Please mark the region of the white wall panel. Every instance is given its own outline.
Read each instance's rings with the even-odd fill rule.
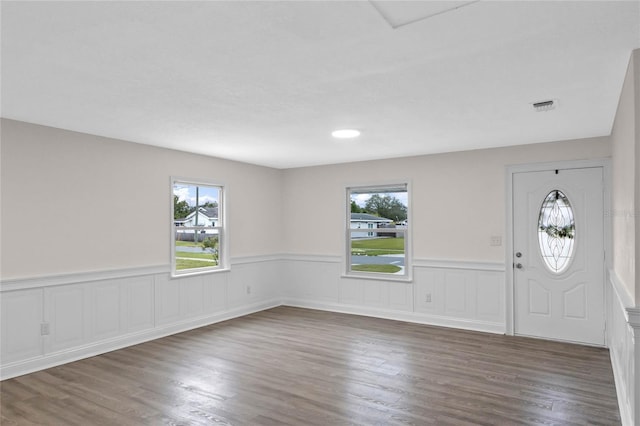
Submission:
[[[43,320],[43,289],[38,289],[7,292],[0,294],[1,325],[0,348],[0,360],[5,364],[42,355],[43,351],[43,344],[40,327]]]
[[[279,259],[267,262],[262,267],[266,274],[262,277],[260,281],[264,281],[264,285],[268,292],[265,296],[271,299],[274,298],[282,299],[283,293],[283,289],[284,269],[286,265],[285,261],[280,258]]]
[[[152,328],[154,325],[154,281],[153,277],[140,277],[126,280],[122,283],[127,300],[126,307],[127,318],[126,319],[126,332],[138,331]]]
[[[292,256],[287,262],[285,304],[356,313],[441,325],[496,332],[505,332],[505,299],[504,272],[497,270],[495,264],[452,262],[435,262],[421,261],[420,263],[446,264],[446,267],[414,266],[413,281],[406,282],[340,277],[340,261],[315,261],[310,256],[304,256],[297,260]],[[339,300],[332,295],[339,292]]]
[[[363,295],[363,303],[368,306],[387,307],[389,303],[388,283],[380,281],[371,281],[362,285]]]
[[[45,322],[50,323],[50,334],[45,345],[46,352],[55,352],[81,345],[85,343],[86,335],[85,331],[88,326],[87,313],[91,304],[86,302],[87,284],[74,284],[76,285],[58,286],[45,289]]]
[[[282,288],[282,293],[287,297],[299,299],[309,299],[327,302],[335,303],[339,302],[341,293],[340,284],[340,263],[334,262],[302,261],[288,260],[281,264],[284,271],[284,282]]]
[[[274,273],[279,273],[279,269],[271,262],[260,261],[253,264],[249,263],[234,265],[231,272],[223,272],[210,274],[189,276],[171,279],[167,276],[159,275],[155,278],[155,305],[157,324],[169,324],[208,315],[252,303],[275,297],[276,291],[272,289],[278,280],[274,279]]]
[[[338,301],[340,296],[340,271],[341,265],[337,263],[322,263],[320,268],[316,271],[318,274],[314,279],[309,281],[308,294],[315,299],[322,301]],[[318,282],[322,283],[320,285],[314,284]]]
[[[114,341],[131,342],[148,332],[151,337],[213,322],[217,319],[285,302],[305,306],[419,322],[492,331],[504,330],[504,289],[502,272],[482,269],[482,263],[444,267],[415,267],[414,282],[404,282],[340,277],[341,265],[339,260],[320,257],[316,260],[308,256],[304,259],[259,258],[254,261],[248,258],[232,266],[232,271],[171,279],[167,273],[132,271],[133,276],[126,277],[126,272],[106,271],[107,279],[100,279],[101,273],[68,276],[71,284],[61,285],[65,277],[10,282],[10,290],[2,292],[3,316],[3,363],[26,361],[30,357],[39,357],[58,363],[65,359],[65,354],[74,359],[85,353],[93,353],[112,346]],[[50,323],[50,335],[39,335],[41,322]],[[15,290],[21,283],[27,286],[26,290]]]
[[[628,312],[625,306],[627,301],[624,293],[625,289],[618,281],[614,273],[610,271],[606,294],[607,312],[607,344],[609,348],[611,361],[622,420],[623,426],[640,425],[640,385],[637,376],[640,364],[640,323],[635,331],[628,318]]]
[[[160,275],[155,277],[155,292],[156,324],[167,324],[175,322],[181,318],[180,303],[180,299],[182,282],[181,279],[170,279],[168,274],[164,275]]]
[[[253,263],[245,262],[233,266],[233,273],[228,276],[228,284],[227,289],[229,308],[240,306],[249,303],[256,303],[262,300],[278,297],[280,293],[281,265],[279,260],[271,261],[258,261]]]
[[[291,260],[284,261],[282,289],[283,295],[296,299],[301,299],[305,293],[303,290],[303,284],[305,280],[303,279],[305,267],[309,267],[306,263],[300,262],[296,262]]]
[[[0,378],[7,378],[185,330],[265,309],[280,304],[282,262],[278,259],[265,259],[261,257],[254,261],[247,257],[241,265],[232,265],[232,271],[171,279],[168,273],[121,270],[67,275],[68,284],[63,284],[66,276],[42,277],[36,279],[14,280],[0,286],[0,298],[2,319],[0,339]],[[50,334],[41,335],[41,323],[49,324]],[[235,285],[233,294],[228,291],[229,283]],[[245,292],[248,286],[252,292]]]
[[[226,310],[227,290],[227,281],[228,273],[220,273],[216,274],[203,275],[204,295],[204,307],[206,312],[213,312]]]
[[[182,318],[189,318],[202,315],[204,312],[204,305],[205,295],[202,275],[198,275],[196,276],[180,278],[180,310]]]
[[[121,285],[118,281],[110,280],[101,282],[93,283],[90,286],[90,314],[92,329],[90,333],[92,340],[98,340],[110,338],[118,335],[121,331],[121,327],[123,312]]]
[[[358,279],[350,279],[341,279],[340,292],[340,302],[345,304],[358,305],[363,305],[363,288],[367,283],[362,280]]]
[[[476,274],[477,290],[477,299],[476,304],[478,317],[487,320],[498,322],[504,320],[505,298],[504,273],[498,272],[491,272],[481,271]]]
[[[461,315],[468,316],[470,307],[467,302],[467,292],[469,289],[467,285],[467,280],[469,277],[469,273],[465,272],[457,272],[445,271],[443,275],[444,282],[445,306],[445,313],[452,315]]]
[[[505,299],[504,272],[496,271],[490,271],[474,268],[463,267],[456,269],[446,269],[427,267],[417,267],[415,274],[415,311],[426,314],[467,320],[480,322],[484,324],[491,323],[503,328],[505,323]]]
[[[234,269],[234,273],[229,277],[228,292],[228,296],[229,308],[239,306],[249,300],[253,291],[251,284],[251,280],[250,273],[244,265],[240,265]]]
[[[435,313],[444,311],[444,289],[442,283],[442,271],[430,268],[416,268],[414,273],[415,285],[415,308],[416,312]]]
[[[397,283],[388,283],[389,299],[389,308],[394,310],[409,311],[413,311],[413,285],[410,283],[405,283],[397,282]]]

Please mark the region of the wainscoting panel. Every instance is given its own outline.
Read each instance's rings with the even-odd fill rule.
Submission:
[[[499,271],[479,269],[481,265],[474,264],[473,267],[461,267],[457,269],[434,267],[417,267],[414,272],[416,297],[415,308],[416,313],[423,313],[433,318],[434,323],[478,330],[503,333],[505,329],[505,305],[504,272]]]
[[[623,426],[635,426],[640,425],[640,314],[637,308],[632,308],[632,300],[613,272],[609,271],[606,299],[607,307],[607,344],[609,348]]]
[[[91,324],[92,328],[89,334],[95,340],[100,340],[107,339],[118,336],[123,328],[122,324],[126,321],[125,312],[123,308],[125,296],[122,293],[120,284],[117,281],[109,280],[108,281],[98,282],[88,288],[91,293],[90,300]]]
[[[204,307],[207,312],[218,312],[227,310],[227,288],[228,274],[212,274],[203,276],[204,288]]]
[[[283,297],[298,300],[311,300],[323,303],[339,303],[340,300],[357,299],[358,290],[349,288],[341,288],[340,281],[340,259],[329,259],[319,258],[316,260],[300,259],[292,257],[284,262],[283,268],[284,272],[283,278],[284,283],[283,292]],[[357,283],[353,283],[356,288]]]
[[[50,325],[50,333],[45,340],[45,352],[55,352],[82,345],[86,342],[89,332],[88,316],[91,304],[86,284],[75,284],[73,285],[57,286],[45,289],[45,307],[44,322]]]
[[[11,291],[0,293],[1,330],[0,353],[0,359],[3,364],[43,356],[43,341],[41,333],[41,325],[43,321],[43,289],[30,289],[22,291]]]
[[[381,309],[381,312],[394,311],[407,313],[413,311],[413,284],[405,282],[378,280],[372,280],[353,278],[340,278],[338,282],[341,290],[340,295],[340,304],[354,308],[359,306],[367,309],[363,314],[369,315],[377,309]]]
[[[389,293],[389,308],[393,310],[404,311],[413,311],[413,285],[410,283],[392,283],[387,286]]]
[[[279,305],[281,289],[281,261],[277,258],[244,258],[230,270],[211,274],[188,276],[172,279],[166,267],[142,268],[130,270],[97,272],[5,281],[0,284],[0,304],[2,309],[0,379],[8,378],[106,352],[160,337],[247,314]]]
[[[169,324],[177,322],[182,318],[181,311],[181,306],[184,306],[180,303],[182,288],[182,279],[170,279],[169,274],[163,274],[155,277],[155,293],[156,315],[156,324],[161,325]]]
[[[503,277],[503,273],[481,271],[476,273],[477,290],[476,293],[477,318],[489,321],[498,321],[505,316],[504,308],[505,304],[505,294]]]
[[[346,279],[340,281],[340,295],[339,299],[341,303],[349,305],[364,305],[364,299],[363,295],[364,291],[364,286],[369,282],[359,279]]]
[[[227,309],[227,288],[230,272],[225,272],[211,274],[186,276],[172,279],[167,275],[159,275],[155,277],[155,294],[156,324],[161,325],[175,324],[210,315]]]
[[[504,332],[504,277],[499,265],[491,264],[442,261],[435,262],[423,261],[416,262],[412,282],[348,278],[342,276],[340,256],[303,256],[285,255],[234,259],[231,270],[217,273],[170,278],[167,267],[154,267],[6,281],[0,285],[3,321],[1,338],[2,356],[0,377],[5,378],[63,363],[274,306],[285,304],[423,323],[494,332]]]
[[[420,262],[414,267],[413,282],[341,277],[340,258],[297,256],[289,255],[286,262],[286,289],[283,302],[289,305],[344,312],[438,325],[501,333],[505,331],[504,271],[496,264],[453,262]]]
[[[238,259],[229,271],[171,279],[166,268],[147,268],[6,281],[0,283],[0,304],[2,319],[0,341],[0,379],[12,377],[265,309],[282,304],[497,333],[505,333],[505,294],[504,273],[500,265],[446,261],[419,261],[415,263],[412,282],[349,278],[342,277],[340,257],[287,255]],[[607,335],[624,425],[640,425],[640,310],[633,305],[613,275],[607,288]]]
[[[367,306],[378,307],[388,307],[389,303],[389,292],[388,283],[380,281],[375,281],[362,286],[363,294],[363,304]]]
[[[445,292],[443,284],[444,280],[441,270],[430,268],[417,268],[414,273],[414,278],[416,283],[415,288],[415,312],[432,314],[444,312]]]
[[[261,261],[253,263],[244,262],[234,266],[233,273],[229,275],[228,298],[229,308],[235,308],[254,303],[258,303],[263,300],[268,300],[279,298],[280,295],[281,269],[279,260],[274,259],[270,261]]]
[[[155,325],[154,302],[154,277],[140,277],[124,280],[121,284],[123,290],[122,292],[125,296],[124,311],[126,314],[126,319],[123,331],[127,333],[139,332],[139,331],[152,329]]]
[[[469,317],[472,316],[470,311],[471,307],[467,301],[470,297],[469,292],[473,290],[472,285],[468,282],[471,277],[469,273],[463,272],[442,271],[443,276],[442,283],[444,286],[445,300],[444,298],[445,309],[444,313],[451,316]]]
[[[204,314],[204,276],[198,274],[197,276],[187,277],[179,279],[180,295],[179,299],[181,316],[185,319],[201,316]]]

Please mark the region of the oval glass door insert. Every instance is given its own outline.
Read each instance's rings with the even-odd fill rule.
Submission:
[[[538,225],[538,237],[541,254],[545,264],[551,272],[559,274],[567,268],[573,255],[575,234],[575,223],[573,209],[566,195],[562,191],[556,190],[552,190],[545,198],[540,209]]]

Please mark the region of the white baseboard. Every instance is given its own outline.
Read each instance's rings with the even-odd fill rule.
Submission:
[[[471,319],[464,319],[414,312],[365,307],[361,306],[336,303],[330,303],[298,299],[285,299],[281,304],[288,306],[328,311],[342,313],[366,316],[400,321],[468,330],[498,334],[504,334],[504,324]]]
[[[264,310],[276,307],[281,304],[279,299],[274,299],[236,308],[218,313],[163,326],[102,341],[87,345],[71,348],[73,349],[48,354],[42,357],[38,357],[4,365],[0,367],[0,380],[3,380],[68,363],[109,352],[163,337],[247,315]]]

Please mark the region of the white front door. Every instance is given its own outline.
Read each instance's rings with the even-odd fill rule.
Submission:
[[[602,167],[513,173],[513,232],[514,332],[519,335],[531,336],[597,345],[604,345],[604,294],[603,171]]]

